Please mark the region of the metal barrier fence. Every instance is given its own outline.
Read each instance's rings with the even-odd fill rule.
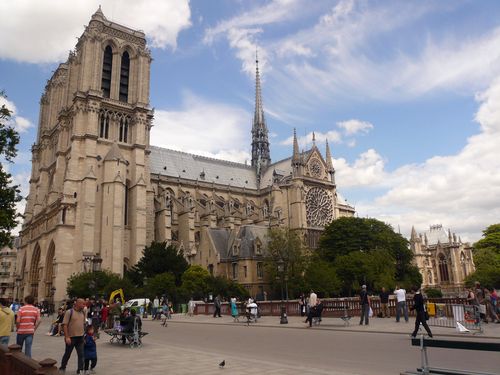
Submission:
[[[426,304],[429,315],[428,325],[432,326],[452,328],[458,328],[457,322],[469,330],[479,333],[483,332],[478,306],[463,304],[456,304],[436,303],[430,302]]]

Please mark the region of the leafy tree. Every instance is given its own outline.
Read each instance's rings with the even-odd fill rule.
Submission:
[[[476,267],[476,271],[468,276],[465,281],[466,285],[472,286],[475,281],[479,281],[482,286],[490,288],[500,288],[500,224],[492,224],[483,231],[483,238],[481,239],[473,245],[473,250],[474,262]]]
[[[192,297],[195,299],[202,299],[206,297],[209,291],[209,283],[210,275],[208,271],[202,267],[198,265],[191,265],[183,274],[181,278],[182,282],[181,292],[182,296],[186,299]]]
[[[337,275],[335,267],[331,264],[323,260],[318,257],[314,257],[308,264],[306,270],[304,278],[305,286],[306,286],[305,291],[314,290],[320,297],[331,297],[337,295],[341,288],[341,281]]]
[[[68,280],[67,289],[68,296],[72,298],[90,298],[92,297],[108,299],[111,292],[117,289],[122,288],[127,299],[133,298],[135,295],[135,289],[129,280],[120,278],[120,276],[109,271],[105,270],[106,271],[84,272],[72,275]]]
[[[208,287],[213,295],[219,295],[224,296],[228,298],[233,297],[240,299],[244,299],[249,297],[249,291],[240,284],[223,276],[210,276],[208,280]]]
[[[18,185],[13,185],[12,175],[6,171],[1,161],[0,164],[0,248],[6,246],[12,246],[12,240],[11,232],[17,225],[17,220],[21,215],[16,212],[16,203],[22,199]],[[0,159],[8,163],[12,163],[17,153],[16,147],[19,142],[19,137],[10,120],[12,113],[3,103],[0,109]],[[4,91],[0,91],[0,97],[5,97]]]
[[[182,274],[188,269],[188,264],[183,255],[183,251],[178,251],[175,246],[169,245],[165,242],[154,242],[149,246],[145,247],[142,258],[138,262],[126,276],[136,285],[143,286],[144,278],[151,279],[159,274],[168,273],[174,274],[176,285],[180,287]]]
[[[342,281],[342,289],[344,293],[349,294],[358,290],[363,283],[373,290],[379,290],[382,286],[391,287],[398,282],[407,287],[421,283],[422,279],[418,270],[412,263],[413,255],[408,245],[408,241],[399,234],[395,233],[391,226],[373,218],[364,218],[344,217],[336,220],[326,227],[321,237],[318,252],[320,258],[335,266],[337,275]]]
[[[309,255],[306,251],[301,239],[297,233],[287,228],[272,228],[268,234],[268,258],[265,264],[267,277],[275,296],[281,297],[280,289],[282,281],[287,281],[289,298],[293,298],[299,295],[306,288],[303,276],[305,272]],[[283,266],[283,275],[278,274],[278,266],[282,262]]]
[[[428,288],[424,290],[425,293],[428,298],[442,298],[443,296],[443,294],[441,290],[439,289],[432,288]]]
[[[152,278],[147,280],[147,285],[144,286],[145,294],[152,300],[157,296],[167,295],[169,299],[173,301],[177,301],[177,288],[175,284],[175,277],[172,273],[164,273],[156,275]]]

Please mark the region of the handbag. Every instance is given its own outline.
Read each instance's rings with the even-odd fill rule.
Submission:
[[[370,306],[368,316],[371,317],[373,317],[373,311],[371,307]]]
[[[429,320],[429,313],[426,311],[424,311],[424,317],[426,321]]]

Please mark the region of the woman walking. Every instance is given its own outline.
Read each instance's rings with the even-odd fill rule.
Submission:
[[[414,295],[414,304],[411,310],[416,310],[416,315],[415,328],[411,336],[414,338],[416,337],[420,324],[422,324],[425,329],[430,337],[433,337],[432,333],[426,321],[424,300],[419,287],[417,291]]]

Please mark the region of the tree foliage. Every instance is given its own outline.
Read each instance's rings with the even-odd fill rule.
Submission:
[[[185,299],[192,298],[196,300],[205,298],[208,294],[209,290],[209,283],[210,275],[208,271],[202,267],[198,265],[191,265],[183,274],[181,278],[182,280],[182,284],[181,293]]]
[[[208,288],[213,296],[220,295],[227,298],[235,297],[241,300],[249,297],[249,291],[240,284],[223,276],[210,276],[208,279]]]
[[[17,145],[19,142],[19,137],[10,120],[12,113],[3,103],[0,109],[0,208],[0,247],[12,245],[12,239],[11,232],[17,225],[17,219],[21,216],[16,211],[16,203],[22,199],[18,185],[13,185],[12,176],[5,168],[2,162],[12,163],[17,153]],[[0,97],[5,97],[4,91],[0,91]]]
[[[142,286],[145,278],[149,279],[153,278],[157,275],[165,273],[171,273],[175,278],[175,284],[180,287],[182,274],[188,269],[188,264],[183,255],[183,251],[178,251],[175,246],[169,245],[165,242],[154,242],[149,246],[145,247],[142,257],[137,264],[133,267],[131,271],[127,273],[127,277],[131,279],[135,285]]]
[[[479,281],[482,286],[490,288],[500,288],[500,224],[492,224],[483,231],[483,238],[481,239],[473,245],[473,251],[474,261],[476,268],[475,272],[467,276],[465,281],[467,286],[472,286],[475,281]]]
[[[335,267],[331,264],[317,257],[313,257],[307,265],[304,280],[305,286],[304,291],[314,290],[318,295],[324,298],[328,297],[332,297],[339,294],[342,285],[340,279],[337,275]]]
[[[280,291],[282,282],[286,281],[289,298],[294,298],[299,296],[306,288],[304,280],[304,276],[308,261],[309,255],[306,251],[301,239],[297,233],[287,228],[273,228],[269,230],[267,239],[268,241],[268,258],[265,264],[267,277],[273,291],[274,297],[280,298]],[[283,273],[278,275],[278,263],[283,262]]]
[[[144,287],[144,291],[146,296],[153,300],[157,296],[166,296],[170,299],[168,300],[177,301],[178,296],[177,289],[175,282],[175,277],[171,272],[167,272],[156,275],[152,278],[147,280],[147,283]]]
[[[118,275],[106,270],[107,271],[85,272],[72,275],[68,280],[67,287],[67,293],[70,298],[93,298],[91,297],[108,299],[111,292],[122,287],[127,300],[136,296],[136,290],[130,281],[122,278]]]
[[[372,290],[379,290],[384,286],[392,289],[397,282],[408,288],[421,283],[422,279],[418,270],[412,263],[413,255],[408,245],[408,241],[399,234],[395,233],[392,227],[378,220],[370,218],[343,217],[336,220],[326,227],[321,237],[318,252],[320,258],[329,263],[335,268],[338,277],[342,283],[342,292],[349,295],[360,289],[361,285],[365,284]]]

